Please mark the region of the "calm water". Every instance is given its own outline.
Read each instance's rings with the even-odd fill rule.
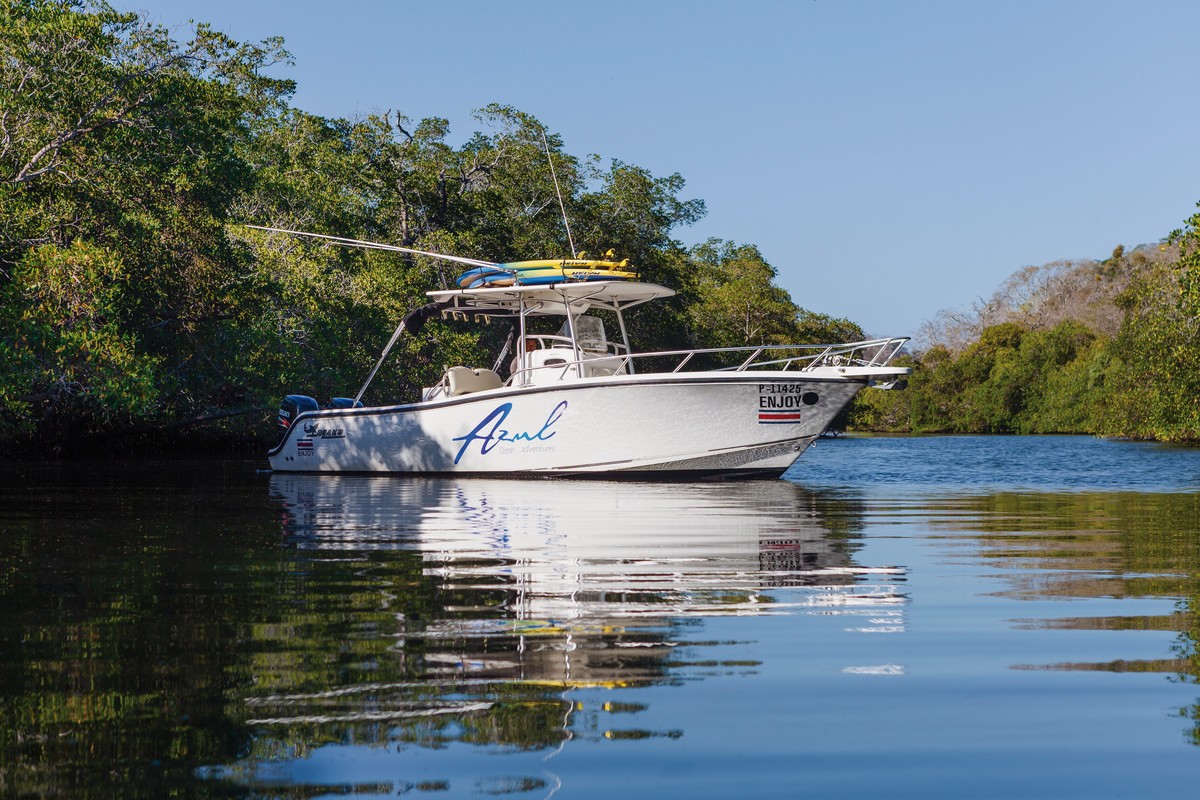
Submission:
[[[0,483],[0,797],[52,797],[682,797],[1159,797],[1195,794],[1200,763],[1200,449],[1060,437],[847,438],[819,442],[781,482],[678,484],[269,476],[254,461],[8,466]]]

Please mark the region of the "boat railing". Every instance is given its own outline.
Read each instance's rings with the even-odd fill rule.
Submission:
[[[653,371],[679,373],[697,357],[720,360],[724,357],[736,356],[740,359],[737,364],[708,368],[714,371],[742,371],[772,368],[780,370],[811,371],[821,368],[852,367],[885,367],[902,351],[909,337],[893,337],[840,344],[795,344],[710,348],[618,354],[589,354],[580,359],[557,362],[551,367],[532,367],[515,372],[508,381],[519,385],[525,382],[521,377],[542,369],[556,369],[563,375],[586,373],[587,362],[602,358],[610,363],[615,358],[620,358],[619,368],[605,373],[629,373],[634,371],[639,360],[653,359],[668,360],[668,368]]]
[[[719,357],[725,355],[745,355],[736,365],[716,367],[716,371],[739,371],[776,367],[783,371],[790,369],[808,371],[823,367],[851,366],[858,367],[884,367],[899,354],[908,341],[908,337],[894,337],[839,344],[790,344],[698,349],[639,354],[634,357],[679,357],[680,361],[671,372],[679,372],[697,356]]]

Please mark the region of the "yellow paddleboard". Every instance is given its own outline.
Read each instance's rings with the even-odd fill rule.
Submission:
[[[577,268],[607,270],[622,270],[628,266],[628,259],[624,259],[618,262],[612,261],[581,259],[548,259],[514,262],[496,265],[502,269],[521,270],[551,267],[564,268]]]
[[[636,272],[622,269],[628,265],[628,258],[619,262],[578,259],[546,259],[510,263],[478,268],[463,273],[458,280],[459,288],[502,287],[516,285],[537,285],[558,283],[566,281],[632,280],[638,277]]]

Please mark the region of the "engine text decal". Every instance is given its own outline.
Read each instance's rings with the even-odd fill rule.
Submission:
[[[310,423],[305,423],[303,429],[306,436],[318,439],[342,439],[346,438],[345,430],[341,428],[322,428],[318,424]]]

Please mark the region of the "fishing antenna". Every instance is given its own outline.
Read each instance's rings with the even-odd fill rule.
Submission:
[[[577,253],[574,244],[572,234],[570,228],[560,187],[556,175],[552,159],[550,153],[544,126],[542,127],[541,132],[546,153],[557,196],[573,259],[577,257]]]

